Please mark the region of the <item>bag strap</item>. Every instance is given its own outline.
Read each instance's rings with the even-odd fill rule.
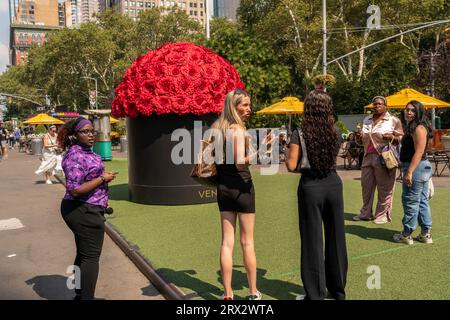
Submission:
[[[299,135],[299,139],[302,152],[300,159],[301,161],[301,157],[303,157],[307,158],[307,153],[306,144],[303,135],[303,133],[300,128],[297,128],[298,133]]]

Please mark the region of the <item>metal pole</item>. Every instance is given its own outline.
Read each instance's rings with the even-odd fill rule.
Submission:
[[[327,8],[326,0],[323,0],[323,25],[323,74],[326,75],[327,73],[327,20],[326,22],[327,18],[326,6]]]
[[[210,18],[209,11],[210,7],[209,4],[209,0],[205,0],[205,13],[206,17],[205,17],[206,35],[206,37],[209,41],[210,37]]]
[[[433,26],[450,22],[450,19],[446,20],[444,20],[433,22],[429,24],[401,32],[397,34],[380,40],[366,46],[364,46],[358,49],[341,56],[328,62],[328,64],[330,64],[342,59],[353,54],[371,47],[386,41],[414,31],[426,28]]]
[[[98,98],[97,83],[97,79],[95,78],[93,78],[95,82],[95,100],[96,98],[95,102],[96,110],[98,110],[98,101],[97,96]]]
[[[435,88],[434,69],[434,59],[435,55],[432,51],[430,54],[430,71],[431,89],[431,96],[434,97],[435,97]],[[431,113],[432,126],[432,130],[434,130],[436,129],[435,122],[435,108],[432,108]]]

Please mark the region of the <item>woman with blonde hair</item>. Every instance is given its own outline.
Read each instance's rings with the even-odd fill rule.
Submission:
[[[226,96],[223,110],[219,118],[212,127],[218,131],[224,139],[225,145],[225,162],[217,164],[218,178],[217,197],[221,220],[221,226],[222,238],[220,254],[220,262],[221,272],[224,289],[223,300],[233,300],[233,293],[231,285],[233,261],[232,262],[236,223],[239,219],[240,235],[240,240],[243,253],[243,258],[248,280],[250,300],[261,300],[262,297],[256,286],[256,259],[254,247],[255,201],[255,193],[249,166],[256,153],[251,150],[247,137],[247,133],[244,122],[251,113],[250,96],[240,88],[229,92]]]

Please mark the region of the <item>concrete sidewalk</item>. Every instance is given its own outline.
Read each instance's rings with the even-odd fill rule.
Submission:
[[[34,174],[39,165],[38,157],[10,150],[8,159],[0,162],[0,299],[57,299],[62,300],[71,299],[74,294],[66,285],[68,275],[65,270],[73,263],[75,255],[75,244],[73,235],[61,217],[59,207],[65,188],[55,180],[53,185],[44,184],[43,178]],[[106,234],[100,264],[100,270],[95,297],[110,300],[135,300],[164,299],[147,279],[112,241]],[[24,227],[16,229],[8,229],[4,220],[17,218]]]

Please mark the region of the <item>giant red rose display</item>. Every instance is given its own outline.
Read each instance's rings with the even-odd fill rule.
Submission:
[[[126,72],[121,83],[116,88],[116,97],[112,105],[112,114],[116,117],[135,117],[139,115],[148,116],[154,114],[160,115],[165,114],[193,114],[199,116],[211,113],[218,113],[222,111],[224,99],[227,92],[237,88],[245,89],[237,71],[228,61],[205,47],[191,43],[168,43],[136,59]]]

